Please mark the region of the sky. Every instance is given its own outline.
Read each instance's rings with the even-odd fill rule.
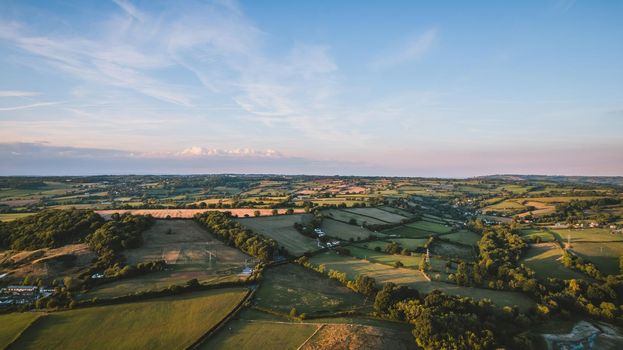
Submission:
[[[0,4],[0,175],[45,175],[245,173],[465,177],[490,174],[623,175],[623,1],[528,0],[524,1],[273,1],[154,1],[150,0],[70,1],[3,0]]]

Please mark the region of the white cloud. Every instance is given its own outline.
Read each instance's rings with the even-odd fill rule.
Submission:
[[[249,148],[225,149],[204,148],[197,146],[193,146],[186,149],[176,155],[187,157],[199,157],[222,156],[247,157],[280,157],[283,155],[279,152],[271,149],[265,150],[257,150]]]
[[[59,101],[53,101],[51,102],[44,102],[36,103],[25,105],[18,106],[4,107],[0,107],[0,111],[12,111],[28,109],[41,107],[59,104],[63,102]]]
[[[389,68],[409,62],[417,60],[426,55],[433,47],[433,46],[438,39],[437,29],[430,29],[421,34],[408,38],[405,42],[398,46],[391,48],[384,52],[371,63],[371,67],[376,70],[380,70]]]
[[[0,97],[30,97],[39,95],[39,93],[37,92],[29,91],[9,90],[0,90]]]

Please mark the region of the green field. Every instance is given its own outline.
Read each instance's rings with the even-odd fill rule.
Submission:
[[[368,239],[371,235],[384,236],[379,233],[375,233],[362,227],[348,224],[341,222],[328,218],[324,218],[322,223],[321,228],[327,235],[333,237],[343,240],[349,240]]]
[[[548,229],[525,229],[520,231],[521,237],[528,242],[534,242],[538,239],[541,242],[552,242],[557,241],[558,236],[553,233]]]
[[[45,314],[37,312],[25,312],[21,313],[0,314],[0,348],[4,349],[8,345],[23,331],[33,322],[40,317],[45,317]]]
[[[394,254],[388,254],[369,249],[359,247],[353,245],[345,247],[350,251],[351,255],[360,259],[366,259],[371,262],[376,263],[394,266],[394,264],[400,261],[405,267],[413,268],[418,269],[422,262],[422,256],[419,254],[415,256],[409,256]]]
[[[446,239],[456,243],[473,246],[477,244],[481,237],[481,236],[476,233],[466,230],[460,230],[460,231],[444,235],[443,234],[443,239]]]
[[[572,250],[580,256],[594,263],[601,272],[607,274],[619,274],[619,258],[623,253],[623,242],[604,242],[594,243],[584,242],[582,243],[572,243]]]
[[[254,297],[255,303],[259,306],[276,310],[287,314],[293,306],[301,313],[313,314],[317,312],[322,313],[355,309],[364,303],[364,297],[352,291],[337,281],[327,278],[319,273],[294,264],[287,264],[268,269],[264,272],[262,282]]]
[[[317,241],[304,235],[295,230],[293,226],[295,222],[303,223],[309,218],[309,214],[296,214],[292,215],[266,216],[264,217],[237,219],[240,224],[258,233],[262,234],[275,240],[287,249],[290,254],[295,255],[301,255],[306,252],[318,249]]]
[[[470,297],[479,300],[485,298],[500,306],[509,305],[518,305],[524,312],[536,304],[531,299],[520,293],[477,288],[463,287],[448,283],[434,281],[430,282],[421,272],[416,270],[403,268],[394,268],[387,265],[369,262],[362,259],[342,256],[330,251],[314,256],[310,260],[314,265],[325,264],[327,270],[332,269],[346,273],[349,279],[354,279],[358,275],[363,274],[374,278],[381,285],[385,283],[390,282],[411,287],[416,289],[422,293],[426,294],[438,289],[450,294]]]
[[[428,234],[443,234],[448,233],[453,229],[443,224],[442,224],[426,220],[422,220],[414,223],[407,224],[406,226]]]
[[[323,210],[323,215],[327,217],[332,218],[336,220],[348,223],[351,219],[355,220],[357,225],[370,224],[387,224],[387,222],[383,221],[370,217],[360,215],[353,212],[349,212],[345,210],[335,209]]]
[[[344,209],[345,212],[354,213],[363,216],[370,217],[384,222],[391,223],[399,223],[407,218],[407,217],[394,213],[377,208],[350,208],[348,209]]]
[[[567,279],[578,278],[583,279],[587,278],[585,275],[565,267],[558,259],[562,256],[563,250],[556,244],[542,244],[538,245],[532,245],[527,251],[521,261],[525,265],[534,270],[537,278],[544,280],[550,277],[562,279]]]
[[[242,320],[238,319],[230,322],[207,341],[201,345],[200,349],[230,349],[234,350],[257,349],[267,350],[296,349],[308,339],[320,326],[319,324],[303,323],[291,323],[257,320]]]
[[[416,239],[406,238],[394,238],[381,241],[374,241],[356,244],[356,246],[367,248],[373,251],[377,246],[384,252],[385,247],[392,242],[398,243],[401,247],[405,249],[412,250],[423,247],[429,239],[427,238]]]
[[[25,331],[15,344],[16,349],[135,349],[182,349],[190,345],[214,325],[225,317],[247,294],[247,289],[224,289],[163,298],[146,301],[108,306],[94,307],[52,313]]]
[[[139,292],[161,290],[173,285],[183,285],[189,280],[196,278],[201,284],[216,284],[226,282],[234,282],[240,279],[237,273],[241,270],[236,270],[235,274],[225,274],[221,275],[211,273],[202,266],[184,265],[176,265],[168,268],[166,271],[160,271],[120,280],[111,283],[107,283],[97,287],[84,294],[85,299],[94,297],[101,298],[110,298],[132,294]]]
[[[423,274],[419,271],[407,268],[395,268],[391,266],[383,264],[370,262],[363,259],[357,259],[353,257],[347,257],[341,256],[331,251],[313,256],[310,260],[315,265],[325,264],[327,271],[331,269],[346,273],[349,279],[354,279],[359,275],[366,275],[375,278],[378,284],[383,284],[388,282],[392,282],[402,285],[412,285],[421,282],[426,282],[428,281]]]
[[[448,257],[457,258],[464,260],[474,260],[475,253],[473,247],[468,246],[464,245],[451,243],[437,240],[430,244],[429,247],[431,254]]]

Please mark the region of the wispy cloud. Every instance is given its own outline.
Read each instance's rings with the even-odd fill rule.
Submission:
[[[371,62],[371,67],[375,70],[381,70],[389,68],[409,62],[415,61],[426,55],[431,50],[438,39],[437,29],[429,29],[423,33],[409,38],[397,45],[388,49]]]
[[[0,107],[0,111],[13,111],[20,110],[29,109],[48,106],[55,105],[62,103],[61,101],[52,101],[50,102],[42,102],[25,105],[6,107]]]
[[[0,97],[30,97],[39,95],[39,93],[37,92],[30,91],[10,90],[0,90]]]

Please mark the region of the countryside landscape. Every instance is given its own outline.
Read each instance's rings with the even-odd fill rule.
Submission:
[[[97,0],[0,0],[0,350],[502,350],[623,350],[623,0],[418,0]]]
[[[623,178],[492,176],[463,179],[238,175],[182,176],[5,177],[1,179],[0,206],[2,309],[2,346],[10,349],[69,348],[310,349],[360,348],[385,349],[499,347],[545,349],[590,344],[598,348],[619,347],[623,342],[619,327],[623,290]]]

